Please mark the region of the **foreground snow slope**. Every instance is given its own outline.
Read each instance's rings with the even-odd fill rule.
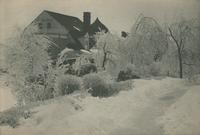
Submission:
[[[16,100],[14,96],[11,91],[11,88],[8,86],[7,85],[6,80],[5,82],[6,78],[4,74],[3,76],[0,72],[0,112],[9,108],[15,105],[17,101]]]
[[[200,86],[187,86],[184,80],[166,78],[161,80],[136,80],[133,82],[134,88],[128,91],[122,91],[117,95],[113,97],[99,99],[94,97],[77,94],[56,99],[50,101],[46,104],[33,109],[34,114],[29,120],[21,120],[21,125],[18,127],[13,129],[8,127],[1,127],[1,135],[19,135],[23,134],[34,135],[104,135],[163,135],[161,134],[170,135],[182,134],[193,135],[200,134],[198,127],[200,127],[200,117],[197,116],[200,111]]]
[[[165,113],[161,118],[160,122],[162,123],[160,124],[164,124],[164,135],[200,135],[200,86],[193,86],[188,90],[186,94],[176,101],[176,103],[175,103],[167,109]]]

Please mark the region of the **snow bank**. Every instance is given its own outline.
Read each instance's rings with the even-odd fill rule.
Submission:
[[[134,88],[128,91],[123,91],[115,96],[107,98],[98,98],[78,93],[73,95],[60,98],[52,101],[45,105],[42,105],[33,109],[34,114],[29,120],[21,120],[21,126],[14,129],[6,127],[1,127],[2,135],[18,135],[23,134],[36,135],[40,134],[45,135],[114,135],[160,135],[164,133],[168,135],[167,131],[175,131],[169,126],[175,122],[164,119],[167,117],[173,118],[173,120],[180,124],[183,114],[185,114],[184,109],[191,103],[194,105],[190,105],[194,110],[190,109],[191,111],[200,112],[199,108],[195,108],[199,104],[194,102],[199,99],[200,94],[197,92],[198,86],[186,86],[183,80],[168,78],[158,80],[136,80],[133,82]],[[189,115],[187,119],[191,124],[194,117],[197,116],[197,113],[194,113],[194,116]],[[189,128],[190,132],[185,133],[192,133],[191,130],[198,129],[198,123],[193,123],[193,128]],[[179,106],[181,109],[173,109],[173,106]],[[195,94],[194,100],[190,97]],[[184,129],[178,128],[179,130],[184,132]],[[194,133],[200,133],[198,130]],[[193,92],[191,93],[191,88]],[[176,119],[175,117],[179,115]]]
[[[7,87],[3,86],[0,86],[0,112],[2,112],[2,111],[7,109],[15,105],[16,104],[16,100],[12,93],[11,94],[11,90]]]
[[[164,135],[199,135],[200,133],[200,109],[200,85],[198,86],[194,86],[190,88],[186,94],[179,99],[178,98],[177,102],[167,109],[164,116],[161,117],[161,124],[165,125],[164,126]]]
[[[0,75],[0,112],[9,108],[15,105],[17,101],[16,100],[14,96],[11,91],[11,90],[7,85],[6,80],[5,82],[6,78],[7,77]]]

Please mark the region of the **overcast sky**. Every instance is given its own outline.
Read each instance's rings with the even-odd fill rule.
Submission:
[[[199,17],[200,13],[200,0],[0,0],[0,42],[2,42],[12,33],[13,27],[19,26],[23,28],[29,24],[32,20],[44,10],[48,10],[69,15],[76,16],[82,19],[82,11],[88,11],[92,12],[92,21],[98,16],[102,22],[111,30],[116,32],[120,32],[122,30],[129,31],[134,22],[139,14],[142,13],[146,16],[151,16],[158,20],[159,23],[170,22],[181,16],[187,18],[195,18]]]

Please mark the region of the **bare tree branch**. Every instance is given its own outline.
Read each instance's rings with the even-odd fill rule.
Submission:
[[[171,28],[168,28],[170,33],[170,35],[175,42],[176,45],[179,50],[180,48],[180,46],[178,42],[174,36],[172,31]]]
[[[177,50],[179,62],[179,71],[180,69],[179,74],[181,79],[183,76],[183,62],[182,59],[183,61],[182,55],[182,51],[183,53],[182,48],[182,44],[183,40],[181,39],[179,44],[178,41],[174,36],[171,29],[169,27],[169,31],[171,36],[175,42],[176,46],[177,46]]]

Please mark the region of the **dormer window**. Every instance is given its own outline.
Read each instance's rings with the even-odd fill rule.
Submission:
[[[38,23],[38,28],[41,29],[42,29],[42,23]]]
[[[50,29],[51,27],[51,23],[47,23],[47,29]]]

